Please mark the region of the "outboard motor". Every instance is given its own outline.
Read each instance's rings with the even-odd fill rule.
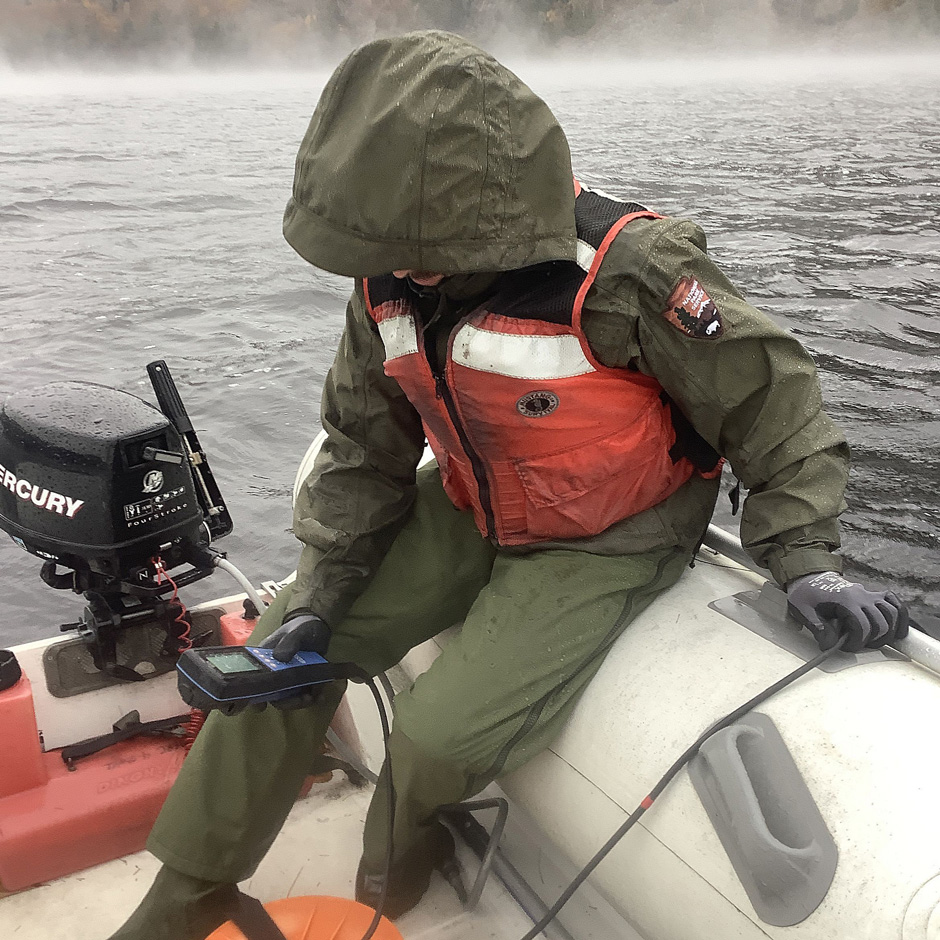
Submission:
[[[105,386],[80,382],[58,382],[9,396],[0,410],[0,526],[25,550],[44,559],[40,577],[50,586],[83,594],[88,602],[80,621],[61,628],[80,632],[98,669],[118,679],[140,680],[143,676],[117,662],[116,643],[121,631],[136,622],[158,622],[166,633],[166,655],[174,655],[186,646],[187,625],[175,600],[177,588],[210,575],[221,555],[209,547],[212,540],[232,532],[231,519],[164,361],[147,365],[160,410],[131,394]]]

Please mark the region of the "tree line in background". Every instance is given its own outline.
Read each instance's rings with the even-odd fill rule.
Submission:
[[[418,28],[447,28],[490,44],[500,37],[534,37],[551,41],[568,37],[616,35],[617,27],[631,29],[643,18],[672,9],[686,25],[704,24],[718,12],[737,6],[744,13],[760,8],[782,26],[825,28],[856,18],[872,20],[911,13],[918,26],[940,26],[940,0],[0,0],[0,56],[12,63],[72,61],[107,56],[149,64],[244,57],[269,62],[304,62],[318,52],[335,50],[376,36]]]
[[[483,37],[493,28],[506,26],[529,27],[550,36],[582,34],[595,27],[608,5],[615,5],[619,0],[0,0],[0,53],[13,63],[36,59],[51,61],[110,56],[160,62],[169,57],[208,59],[242,55],[293,60],[311,51],[340,43],[362,41],[373,36],[419,28],[443,28]]]

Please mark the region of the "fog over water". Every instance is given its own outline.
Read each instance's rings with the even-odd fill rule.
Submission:
[[[688,78],[705,76],[728,55],[777,53],[784,49],[829,54],[854,50],[875,53],[936,49],[940,34],[940,0],[81,0],[0,0],[0,67],[160,68],[331,67],[349,48],[375,37],[420,28],[450,29],[479,42],[498,55],[549,58],[568,53],[582,55],[581,71],[589,71],[600,53],[631,60],[671,57]]]
[[[236,522],[236,532],[218,545],[254,580],[283,576],[293,568],[298,547],[289,532],[291,488],[297,464],[317,429],[320,389],[339,337],[349,282],[314,270],[295,255],[280,235],[281,214],[290,190],[295,152],[329,69],[312,71],[30,72],[8,70],[0,74],[0,308],[5,340],[0,349],[0,395],[62,378],[102,383],[152,398],[144,366],[158,357],[168,360]],[[940,60],[930,48],[898,53],[720,56],[701,48],[658,58],[599,55],[586,59],[508,56],[510,65],[549,101],[569,133],[577,172],[587,183],[669,214],[693,218],[706,229],[713,254],[748,298],[801,338],[817,359],[831,415],[846,429],[856,457],[844,521],[849,574],[901,591],[919,611],[940,611]],[[49,634],[81,612],[82,598],[41,585],[38,560],[0,538],[0,646]],[[231,591],[228,579],[220,574],[185,593],[189,601]]]

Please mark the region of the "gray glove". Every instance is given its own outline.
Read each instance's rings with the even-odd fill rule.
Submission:
[[[302,609],[291,612],[279,627],[274,631],[259,645],[263,648],[272,649],[274,657],[282,662],[288,662],[301,650],[325,655],[331,636],[331,630],[324,620],[310,610]]]
[[[908,609],[893,593],[868,591],[863,585],[848,581],[835,572],[823,572],[806,575],[796,579],[787,585],[788,608],[791,615],[812,632],[820,648],[824,651],[834,646],[843,633],[850,637],[843,648],[846,652],[858,652],[864,648],[875,649],[907,636],[909,625]]]

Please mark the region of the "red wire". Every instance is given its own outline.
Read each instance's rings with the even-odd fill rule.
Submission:
[[[172,605],[175,601],[180,607],[180,611],[174,621],[183,627],[178,638],[181,644],[180,653],[192,648],[189,623],[185,619],[188,610],[185,605],[179,598],[177,585],[173,578],[167,573],[162,558],[155,556],[150,559],[157,572],[157,583],[160,584],[165,578],[173,587],[173,593],[168,603]],[[194,744],[195,740],[207,718],[207,713],[198,709],[192,709],[189,720],[184,727],[182,746],[188,752]]]
[[[195,708],[191,710],[190,717],[184,728],[184,733],[182,745],[187,752],[191,749],[196,739],[208,716],[206,712]]]
[[[173,594],[168,603],[178,603],[181,610],[173,622],[180,624],[182,628],[178,638],[182,645],[179,652],[183,652],[192,648],[192,643],[190,635],[190,623],[184,618],[188,612],[186,606],[179,598],[177,584],[167,572],[162,558],[156,556],[151,559],[157,573],[157,583],[160,584],[164,578],[173,586]]]

